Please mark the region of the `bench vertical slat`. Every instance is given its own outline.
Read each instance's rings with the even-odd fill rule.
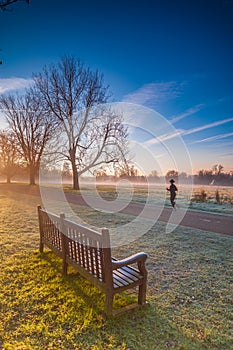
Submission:
[[[84,249],[83,240],[83,235],[84,234],[80,233],[80,238],[81,240],[80,244],[81,242],[80,246],[81,250],[81,254],[82,264],[84,268],[86,268],[85,259]]]
[[[78,260],[80,263],[82,259],[81,258],[82,255],[81,254],[80,239],[80,233],[77,233],[76,238],[77,242],[76,240],[76,244],[78,248],[78,253],[77,251],[78,255]]]
[[[71,250],[71,256],[74,261],[75,259],[75,241],[71,240],[70,242]]]
[[[37,209],[38,211],[38,215],[39,227],[40,239],[40,243],[39,250],[42,254],[44,248],[43,235],[43,226],[41,214],[41,207],[42,206],[38,205]]]
[[[102,278],[101,277],[102,272],[101,265],[102,267],[100,257],[100,252],[97,248],[97,247],[92,248],[94,249],[95,264],[96,270],[96,274],[98,278]]]
[[[90,267],[89,262],[89,246],[88,241],[86,236],[84,234],[84,238],[83,242],[84,246],[84,250],[85,262],[87,270],[89,270]]]
[[[89,239],[89,257],[91,264],[91,271],[93,275],[96,275],[96,271],[95,267],[94,256],[95,253],[93,244],[93,240],[91,239]]]
[[[67,254],[70,256],[72,256],[72,248],[70,244],[70,239],[71,233],[69,228],[66,229],[67,235]]]
[[[104,283],[106,281],[105,270],[103,267],[104,265],[104,251],[102,247],[100,247],[100,256],[98,258],[100,261],[100,265],[102,268],[102,279]]]
[[[65,215],[66,214],[60,214],[60,218],[61,222],[60,227],[61,243],[62,249],[62,273],[65,275],[67,275],[68,263],[67,265],[66,259],[68,244],[67,240],[67,236],[66,227],[64,223]]]
[[[74,241],[74,258],[77,263],[79,261],[78,258],[77,243],[78,242]]]

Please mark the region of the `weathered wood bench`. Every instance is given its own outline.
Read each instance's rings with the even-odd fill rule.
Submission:
[[[139,306],[146,305],[147,271],[145,265],[147,254],[143,252],[134,255],[122,260],[118,260],[111,256],[110,238],[108,229],[102,229],[101,233],[73,222],[66,218],[64,214],[58,216],[50,213],[38,206],[38,212],[40,235],[40,252],[43,252],[44,244],[55,252],[58,256],[62,258],[62,273],[66,276],[68,265],[72,266],[76,271],[98,288],[105,294],[105,302],[104,311],[106,316],[112,316]],[[138,286],[138,302],[120,309],[113,311],[113,303],[114,295],[123,291]]]

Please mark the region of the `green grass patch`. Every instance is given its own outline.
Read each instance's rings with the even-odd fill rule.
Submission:
[[[114,248],[114,255],[120,258],[142,250],[149,254],[147,266],[149,274],[148,279],[148,296],[149,306],[114,319],[105,320],[102,316],[104,297],[102,293],[70,269],[68,277],[64,278],[61,273],[61,260],[48,250],[42,254],[38,253],[39,239],[36,207],[39,200],[26,187],[24,192],[20,194],[10,190],[7,186],[0,186],[1,205],[0,210],[0,256],[1,260],[0,279],[0,348],[7,350],[52,349],[77,350],[117,349],[122,350],[174,349],[199,350],[203,349],[230,350],[233,342],[232,331],[233,320],[232,297],[232,254],[233,250],[232,237],[182,227],[178,227],[171,233],[166,233],[165,224],[159,222],[148,232],[130,245]],[[118,214],[96,213],[93,209],[72,206],[86,221],[101,227],[107,222],[114,226],[123,225],[132,219],[129,215]],[[135,294],[128,292],[116,297],[115,307],[123,305],[135,298]]]

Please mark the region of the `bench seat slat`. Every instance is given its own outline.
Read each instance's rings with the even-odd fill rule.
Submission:
[[[116,289],[119,286],[124,286],[132,284],[142,279],[143,277],[142,275],[138,274],[137,278],[136,276],[129,273],[126,274],[125,272],[126,271],[121,268],[122,269],[114,270],[113,273],[113,282],[115,287],[116,285]]]
[[[134,275],[136,274],[132,274],[122,269],[118,269],[114,271],[113,272],[114,277],[115,275],[122,276],[120,277],[126,280],[127,281],[131,281],[129,280],[133,281],[133,282],[138,280],[141,279],[142,276],[139,272],[137,276]]]
[[[122,267],[121,270],[122,271],[126,274],[130,274],[133,278],[133,275],[136,279],[141,277],[142,275],[139,271],[129,266],[124,266],[126,267]]]
[[[115,273],[113,276],[113,284],[114,288],[117,288],[130,285],[131,283],[132,285],[132,281],[128,280],[128,282],[124,279],[122,279],[119,275],[118,277]]]

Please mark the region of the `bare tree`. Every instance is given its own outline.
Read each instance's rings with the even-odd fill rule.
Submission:
[[[4,11],[5,10],[10,6],[15,3],[19,1],[25,1],[28,5],[30,0],[0,0],[0,9]]]
[[[66,144],[61,149],[61,153],[65,159],[71,163],[73,178],[73,189],[79,189],[79,177],[88,171],[91,171],[102,164],[107,164],[117,162],[121,159],[126,147],[127,129],[123,126],[122,119],[119,115],[114,114],[111,110],[103,105],[108,100],[108,88],[103,85],[103,76],[97,71],[91,71],[90,68],[85,68],[81,62],[73,57],[64,57],[59,64],[44,68],[41,74],[34,75],[35,85],[41,95],[41,101],[44,101],[44,108],[49,110],[58,120],[66,137]]]
[[[20,168],[21,161],[19,152],[17,139],[13,133],[5,130],[1,130],[3,131],[0,131],[0,170],[1,174],[6,175],[7,181],[7,183],[10,183],[13,176],[17,173]]]
[[[220,175],[222,172],[224,168],[220,163],[219,165],[217,164],[212,167],[212,172],[213,170],[214,175]]]
[[[23,96],[13,95],[5,96],[0,96],[0,106],[2,109],[10,128],[16,137],[21,155],[24,159],[29,170],[30,184],[35,185],[35,178],[38,173],[39,168],[42,155],[47,144],[54,135],[54,124],[48,113],[41,108],[41,104],[36,95],[35,96],[32,91],[27,93]]]
[[[175,170],[169,170],[166,174],[165,176],[168,181],[170,177],[171,178],[172,178],[176,180],[178,179],[178,172]]]

